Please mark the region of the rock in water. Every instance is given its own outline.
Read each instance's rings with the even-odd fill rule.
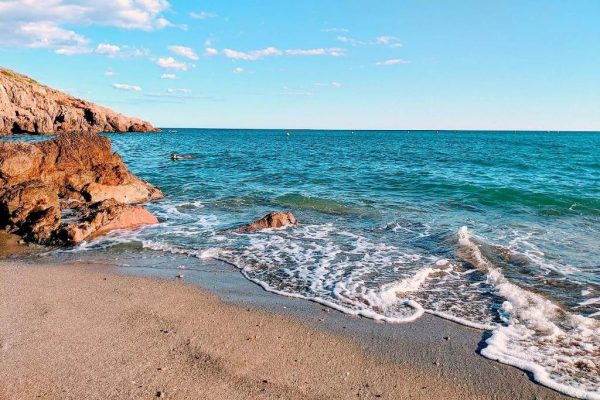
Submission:
[[[70,132],[137,132],[158,131],[150,123],[142,120],[125,116],[109,109],[69,95],[43,85],[26,76],[17,73],[8,69],[0,68],[0,135],[8,135],[16,133],[48,134]]]
[[[0,142],[0,190],[33,181],[40,182],[57,192],[61,199],[92,203],[112,198],[123,203],[139,203],[163,197],[160,190],[130,173],[118,154],[112,152],[110,140],[106,137],[91,133],[71,133],[58,136],[52,140],[34,143],[10,142]]]
[[[262,218],[257,220],[251,224],[243,226],[237,229],[238,232],[247,232],[257,230],[272,228],[279,228],[283,227],[296,225],[298,222],[291,212],[271,212]]]
[[[143,207],[139,205],[124,204],[111,199],[93,204],[87,208],[80,211],[80,217],[78,221],[65,225],[58,234],[59,239],[66,243],[72,244],[76,244],[88,239],[102,235],[114,230],[123,229],[130,229],[149,224],[155,224],[159,222],[152,214]]]
[[[118,154],[112,152],[110,139],[90,132],[84,133],[66,133],[48,141],[34,143],[0,142],[0,227],[19,235],[28,241],[47,243],[62,239],[70,243],[76,243],[87,238],[100,235],[114,229],[124,229],[158,221],[140,206],[130,205],[164,197],[160,190],[130,173]],[[81,219],[81,226],[69,225],[60,227],[62,209],[74,208]],[[64,234],[65,230],[73,233]]]

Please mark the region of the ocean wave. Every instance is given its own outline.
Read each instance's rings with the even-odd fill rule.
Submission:
[[[495,187],[478,184],[441,182],[419,183],[415,189],[429,193],[433,193],[437,196],[447,194],[452,197],[457,197],[464,201],[470,201],[480,205],[496,207],[509,205],[516,206],[521,206],[527,209],[537,210],[541,214],[558,216],[569,215],[600,215],[600,199],[593,197],[585,197],[567,194],[567,192],[559,193],[550,193],[515,187]]]
[[[247,278],[270,292],[317,302],[349,314],[395,323],[414,321],[426,312],[469,326],[492,331],[481,354],[486,357],[521,368],[532,373],[535,380],[549,387],[576,397],[594,399],[600,384],[598,357],[600,350],[600,323],[596,320],[569,313],[542,296],[524,289],[509,281],[498,267],[488,260],[465,226],[457,234],[459,260],[455,262],[444,259],[427,258],[384,243],[375,242],[355,233],[340,231],[331,225],[321,226],[314,225],[250,236],[246,246],[238,251],[231,249],[220,253],[218,257],[237,266]],[[468,263],[462,266],[461,259]]]
[[[493,329],[491,337],[486,340],[487,346],[481,350],[481,354],[488,358],[512,365],[531,372],[535,380],[544,385],[575,397],[590,399],[600,399],[600,367],[598,357],[600,353],[600,323],[595,320],[567,312],[540,295],[525,290],[507,280],[499,269],[490,264],[472,238],[467,228],[463,226],[459,232],[459,242],[475,266],[485,270],[489,284],[495,288],[496,293],[504,299],[501,310],[501,317],[504,323]]]
[[[293,193],[277,197],[271,202],[275,205],[297,209],[303,209],[317,211],[323,213],[340,215],[353,214],[372,215],[377,213],[371,208],[364,208],[348,205],[338,201],[330,199],[310,196],[306,196],[297,193]]]

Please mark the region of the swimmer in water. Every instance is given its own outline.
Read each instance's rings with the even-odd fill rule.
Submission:
[[[192,155],[179,155],[175,153],[171,153],[171,160],[175,161],[176,160],[183,160],[196,158]]]

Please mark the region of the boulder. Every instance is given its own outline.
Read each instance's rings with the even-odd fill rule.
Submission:
[[[284,212],[279,211],[275,212],[272,212],[257,220],[250,224],[237,228],[236,231],[241,232],[247,232],[264,229],[275,228],[279,228],[296,225],[298,224],[298,222],[291,212]]]
[[[123,204],[112,199],[93,204],[86,209],[81,211],[79,219],[62,227],[58,234],[58,239],[65,243],[74,244],[102,235],[114,230],[126,229],[130,229],[149,224],[155,224],[159,222],[152,214],[143,207],[139,205]]]
[[[25,240],[43,243],[56,242],[61,221],[61,209],[74,208],[80,213],[85,213],[85,219],[81,228],[71,227],[72,232],[66,235],[69,242],[77,242],[113,229],[127,228],[156,221],[144,208],[128,205],[163,198],[160,190],[129,172],[118,154],[112,152],[110,139],[90,132],[84,133],[65,133],[51,140],[34,143],[0,142],[0,227],[21,235]],[[103,204],[92,208],[88,208],[92,204]],[[89,217],[93,211],[97,214],[94,218]]]
[[[159,190],[151,186],[140,180],[141,181],[134,181],[128,184],[118,185],[104,185],[96,183],[91,183],[85,186],[81,191],[82,194],[87,201],[93,202],[97,202],[109,199],[113,199],[119,202],[126,203],[139,203],[160,198],[163,197]]]
[[[48,186],[39,181],[30,181],[12,186],[0,196],[0,225],[5,227],[10,231],[18,234],[28,240],[40,242],[44,242],[48,241],[59,226],[60,222],[60,210],[58,194]]]
[[[112,152],[110,140],[103,136],[91,133],[62,134],[51,140],[37,143],[7,142],[0,142],[0,187],[8,187],[36,179],[53,188],[59,193],[61,198],[84,199],[89,202],[95,202],[113,198],[119,201],[129,203],[138,203],[157,199],[162,197],[160,190],[130,173],[118,154]]]
[[[125,116],[109,109],[45,86],[26,76],[5,68],[0,68],[0,136],[18,133],[45,134],[71,132],[137,132],[158,131],[150,123],[139,119]]]

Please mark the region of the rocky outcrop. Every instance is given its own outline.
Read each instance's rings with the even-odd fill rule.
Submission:
[[[58,229],[61,217],[58,194],[48,186],[39,181],[35,180],[14,185],[7,189],[0,198],[0,225],[13,227],[14,232],[28,240],[41,242],[49,240],[53,232]]]
[[[71,132],[144,132],[157,130],[148,122],[138,119],[125,116],[109,109],[72,96],[40,84],[32,79],[5,68],[0,68],[0,135],[9,135],[15,133],[45,134]]]
[[[247,232],[264,229],[275,228],[279,228],[296,225],[298,224],[298,222],[291,212],[271,212],[262,218],[257,220],[250,224],[237,228],[236,231],[241,232]]]
[[[0,227],[18,234],[28,241],[49,243],[64,239],[71,243],[114,229],[121,229],[155,222],[142,207],[131,205],[164,197],[160,190],[130,173],[118,154],[112,152],[111,144],[108,138],[92,133],[68,133],[47,141],[34,143],[12,142],[0,142]],[[61,224],[61,215],[68,209],[74,209],[81,220],[82,226]],[[72,234],[57,234],[71,227]]]
[[[120,203],[112,199],[96,203],[81,211],[79,219],[75,222],[64,225],[58,233],[58,238],[63,242],[71,244],[76,244],[88,239],[102,235],[114,230],[135,228],[144,225],[158,223],[158,220],[148,211],[143,206]]]

